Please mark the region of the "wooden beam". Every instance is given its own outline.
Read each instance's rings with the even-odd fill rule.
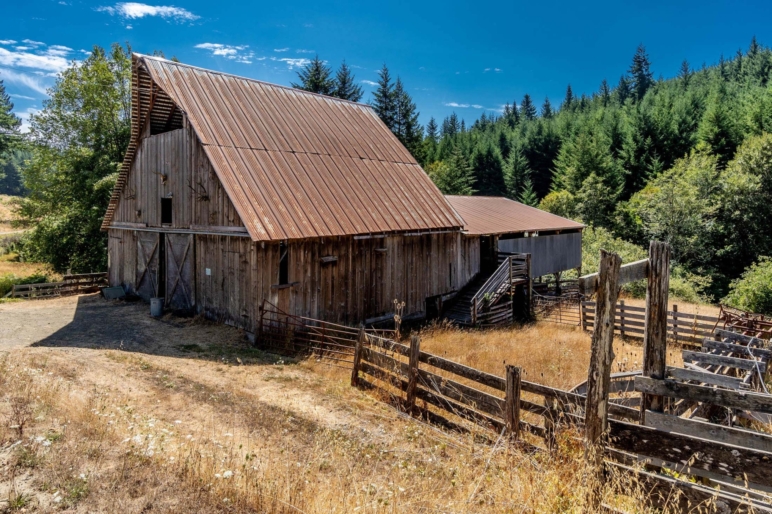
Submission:
[[[754,370],[758,368],[762,374],[766,371],[766,363],[759,361],[749,359],[732,357],[696,351],[683,350],[682,353],[684,361],[690,361],[708,365],[712,365],[725,366],[737,369],[746,370]]]
[[[619,280],[618,285],[622,285],[647,278],[649,266],[649,259],[644,259],[621,266],[619,273]],[[598,283],[598,272],[578,278],[578,282],[579,292],[588,296],[594,294]]]
[[[664,379],[666,370],[667,338],[668,298],[671,249],[668,244],[651,240],[649,251],[648,281],[646,299],[645,325],[643,347],[643,376]],[[643,395],[641,403],[641,424],[644,420],[646,409],[661,412],[664,406],[662,397],[655,395]]]
[[[726,339],[730,341],[747,344],[760,345],[768,345],[770,341],[766,341],[760,338],[755,337],[746,335],[731,331],[722,329],[715,329],[714,334],[718,336]]]
[[[740,344],[736,344],[727,342],[710,340],[706,338],[703,342],[703,348],[721,350],[743,355],[759,357],[766,359],[772,358],[772,350],[768,350]]]
[[[669,380],[660,380],[642,376],[635,378],[635,390],[643,393],[685,399],[718,405],[730,408],[747,410],[762,413],[772,414],[772,395],[741,391],[735,391],[682,383]]]
[[[682,434],[708,440],[772,453],[772,435],[759,432],[720,425],[692,419],[687,419],[671,415],[649,411],[646,415],[646,426],[655,428],[665,432]]]
[[[666,378],[671,378],[682,381],[696,381],[705,384],[718,386],[738,390],[743,379],[714,373],[706,370],[687,369],[667,366]]]

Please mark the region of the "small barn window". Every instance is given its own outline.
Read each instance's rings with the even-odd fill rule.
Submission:
[[[172,224],[172,198],[161,198],[161,224]]]
[[[287,243],[281,242],[279,246],[280,259],[279,262],[279,285],[287,285],[289,282],[289,263]]]

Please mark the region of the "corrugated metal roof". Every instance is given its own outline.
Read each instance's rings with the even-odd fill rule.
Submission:
[[[465,230],[472,235],[491,235],[538,231],[562,230],[584,228],[582,224],[503,197],[459,196],[449,195],[445,197],[465,222]]]
[[[242,220],[254,240],[274,240],[402,231],[459,229],[464,223],[407,150],[368,106],[262,82],[193,67],[157,58],[135,55],[135,74],[149,74],[152,89],[157,86],[187,116]],[[155,97],[146,102],[143,95],[137,105],[149,109]],[[115,207],[112,202],[103,226],[107,225]],[[148,116],[134,116],[137,124]],[[135,78],[133,85],[143,83]]]

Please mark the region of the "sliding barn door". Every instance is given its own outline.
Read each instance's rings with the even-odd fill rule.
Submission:
[[[195,305],[194,284],[194,242],[192,234],[165,234],[166,243],[165,247],[166,273],[165,304],[167,308],[178,311],[191,311]]]
[[[137,232],[137,251],[135,288],[137,295],[147,301],[153,297],[157,297],[159,292],[159,233],[151,232]]]

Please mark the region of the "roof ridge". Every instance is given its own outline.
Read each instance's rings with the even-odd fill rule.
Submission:
[[[359,106],[373,110],[371,105],[359,102],[355,102],[335,97],[320,94],[296,88],[249,77],[228,73],[192,65],[185,63],[170,60],[156,56],[137,53],[133,53],[140,59],[149,59],[177,66],[181,66],[198,70],[209,73],[216,74],[266,85],[287,90],[300,94],[318,97],[337,102]]]

